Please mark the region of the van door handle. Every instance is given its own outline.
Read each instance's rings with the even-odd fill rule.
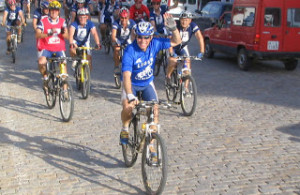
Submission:
[[[271,38],[273,39],[277,38],[277,35],[272,35]]]

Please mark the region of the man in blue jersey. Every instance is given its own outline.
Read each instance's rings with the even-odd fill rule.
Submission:
[[[203,37],[199,28],[193,21],[192,23],[193,14],[188,11],[183,11],[180,15],[180,20],[177,26],[178,29],[182,40],[182,43],[173,48],[173,55],[170,51],[172,57],[169,58],[169,63],[166,78],[168,84],[170,84],[170,78],[173,71],[176,66],[177,61],[176,56],[179,55],[190,56],[188,48],[188,44],[193,34],[194,34],[196,38],[198,41],[200,49],[200,53],[198,53],[198,57],[201,58],[203,57],[204,49],[204,42]],[[190,70],[191,68],[191,64],[189,59],[187,59],[187,65]]]
[[[14,0],[10,0],[6,3],[8,3],[9,7],[6,8],[3,15],[3,19],[1,24],[2,26],[7,25],[6,31],[6,35],[7,49],[6,54],[10,54],[10,47],[9,49],[10,43],[10,39],[11,31],[10,26],[17,26],[21,27],[22,24],[26,25],[25,24],[25,19],[23,13],[23,12],[20,7],[16,7],[16,1]],[[18,31],[18,43],[22,42],[21,41],[21,28],[19,28]]]
[[[99,48],[100,50],[100,43],[97,31],[95,26],[91,20],[88,20],[89,12],[87,8],[82,8],[77,11],[78,22],[77,20],[71,24],[69,31],[70,54],[72,57],[76,56],[76,48],[81,46],[90,47],[90,34],[92,34],[96,43],[98,49]],[[92,69],[92,61],[91,52],[89,49],[87,52],[87,58],[89,61],[90,69]],[[73,70],[75,67],[77,62],[75,60],[72,65]]]
[[[136,96],[138,91],[142,92],[142,99],[146,101],[158,100],[157,94],[155,88],[153,81],[154,77],[153,72],[155,64],[155,55],[161,50],[176,46],[181,43],[179,32],[176,27],[176,24],[173,18],[169,13],[164,14],[165,25],[168,30],[172,32],[172,36],[171,39],[165,38],[153,38],[154,29],[151,23],[142,21],[143,22],[138,23],[135,31],[136,37],[135,41],[126,47],[122,62],[123,84],[121,101],[122,99],[123,109],[121,113],[122,125],[122,129],[120,135],[120,140],[121,144],[128,144],[128,129],[132,114],[132,110],[137,103],[138,105],[138,100]],[[158,106],[156,105],[154,109],[154,122],[158,124]]]
[[[114,61],[114,73],[120,73],[118,66],[120,62],[119,53],[121,45],[124,45],[129,44],[133,41],[131,41],[131,37],[134,33],[135,27],[136,27],[136,23],[131,19],[129,19],[129,10],[125,7],[124,7],[120,9],[119,15],[119,19],[114,22],[112,26],[112,35],[111,39],[114,46],[114,55],[113,53]]]

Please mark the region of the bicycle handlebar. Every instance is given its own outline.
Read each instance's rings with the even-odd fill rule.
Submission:
[[[171,108],[172,106],[171,104],[167,102],[162,100],[156,101],[157,100],[147,101],[143,101],[143,100],[138,103],[140,104],[137,104],[135,108],[137,109],[142,108],[150,108],[157,104],[159,105],[163,105],[163,107],[167,108]]]
[[[188,58],[191,60],[196,60],[200,61],[203,59],[196,56],[177,56],[176,59],[180,61],[182,61]]]
[[[83,50],[97,50],[97,48],[96,47],[92,47],[80,46],[81,47],[77,47],[76,49]]]

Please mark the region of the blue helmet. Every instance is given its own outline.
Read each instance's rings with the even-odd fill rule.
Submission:
[[[40,5],[42,9],[48,9],[49,7],[49,2],[48,1],[44,1],[40,3],[42,4]]]
[[[146,36],[153,35],[154,33],[154,29],[150,22],[142,21],[138,23],[136,28],[135,32],[137,35]]]

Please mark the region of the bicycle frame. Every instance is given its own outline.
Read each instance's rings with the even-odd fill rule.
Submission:
[[[87,50],[92,49],[94,49],[90,47],[86,47],[82,46],[83,47],[78,47],[78,49],[82,51],[82,55],[80,56],[78,57],[80,57],[80,61],[82,66],[81,67],[81,72],[84,72],[84,66],[87,66],[85,65],[89,66],[89,60],[87,58]],[[85,81],[85,75],[83,74],[81,74],[81,78],[80,79],[82,83]]]

